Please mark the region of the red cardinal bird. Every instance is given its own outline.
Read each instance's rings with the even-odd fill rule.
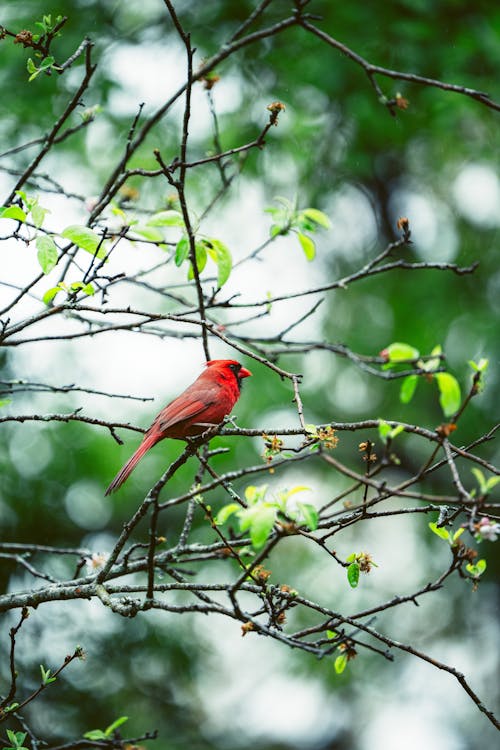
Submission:
[[[167,437],[178,439],[200,435],[211,425],[218,425],[232,410],[239,397],[243,378],[250,377],[252,373],[235,360],[213,360],[207,362],[207,368],[182,394],[172,401],[159,413],[146,433],[139,447],[116,476],[106,490],[105,495],[109,495],[120,487],[126,480],[145,453],[158,442]]]

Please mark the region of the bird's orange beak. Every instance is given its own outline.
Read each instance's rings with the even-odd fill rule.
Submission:
[[[241,367],[238,373],[238,378],[243,378],[247,377],[252,376],[252,374],[249,370],[244,367]]]

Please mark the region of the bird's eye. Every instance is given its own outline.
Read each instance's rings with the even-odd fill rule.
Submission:
[[[241,368],[242,367],[238,364],[231,364],[230,366],[229,364],[229,369],[231,369],[236,376]]]

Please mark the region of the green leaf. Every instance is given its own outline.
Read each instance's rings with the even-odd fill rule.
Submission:
[[[337,674],[342,674],[346,667],[347,666],[348,658],[346,653],[342,653],[337,656],[334,662],[334,669]]]
[[[314,222],[306,218],[303,213],[299,213],[295,218],[293,222],[293,226],[303,232],[311,232],[313,233],[317,231],[318,227]]]
[[[73,292],[83,291],[86,295],[91,296],[95,293],[95,289],[91,283],[86,284],[82,281],[77,281],[70,284],[68,291]]]
[[[256,511],[258,514],[258,510],[256,506],[251,507],[246,509],[241,509],[238,514],[240,529],[242,532],[247,530],[251,527]]]
[[[205,243],[207,251],[212,259],[215,261],[218,267],[218,284],[219,288],[223,286],[229,278],[232,268],[232,258],[231,253],[225,244],[216,239],[210,239],[209,244]]]
[[[449,417],[455,414],[459,410],[461,402],[461,394],[459,384],[454,376],[447,372],[435,373],[436,379],[440,393],[440,404],[445,416]]]
[[[315,244],[312,239],[298,231],[297,236],[306,257],[308,261],[312,261],[314,259],[316,250],[315,248]]]
[[[58,259],[58,250],[52,237],[47,235],[39,235],[36,239],[37,255],[38,261],[44,274],[48,274],[56,266]]]
[[[381,440],[386,444],[389,439],[392,440],[405,430],[403,425],[398,425],[393,428],[386,422],[382,419],[379,419],[379,427],[378,429]]]
[[[22,199],[23,203],[26,207],[28,212],[31,210],[32,206],[38,202],[38,198],[33,196],[29,196],[25,191],[21,190],[15,190],[15,194]]]
[[[11,219],[23,222],[27,219],[27,215],[18,205],[13,205],[3,209],[2,213],[0,214],[0,218]]]
[[[391,428],[389,424],[383,420],[379,420],[378,430],[379,434],[379,436],[384,443],[386,443],[389,435],[391,431]]]
[[[92,741],[95,741],[106,740],[107,738],[106,734],[101,730],[97,729],[96,730],[92,730],[84,734],[83,737]]]
[[[240,531],[250,530],[250,539],[254,548],[257,549],[264,545],[274,525],[276,518],[277,509],[266,503],[256,503],[248,508],[240,509],[238,515],[240,526]]]
[[[160,243],[164,241],[163,233],[158,229],[154,227],[147,226],[141,225],[137,225],[133,227],[132,232],[152,242],[156,242]]]
[[[174,210],[166,210],[154,214],[147,222],[147,226],[166,226],[185,227],[185,223],[181,213]]]
[[[128,721],[128,716],[122,716],[118,718],[112,723],[108,726],[104,732],[106,737],[110,737],[116,729]]]
[[[482,471],[479,468],[475,467],[470,470],[474,475],[478,483],[480,491],[483,496],[489,493],[500,481],[500,476],[493,476],[486,480],[486,478]]]
[[[176,246],[175,256],[174,259],[175,265],[179,267],[185,261],[189,254],[190,246],[188,237],[184,235],[185,236],[181,237]]]
[[[488,366],[489,362],[489,360],[485,358],[481,358],[478,363],[475,362],[471,360],[470,359],[468,363],[474,371],[479,372],[485,372]]]
[[[418,382],[418,375],[409,375],[403,379],[400,390],[400,394],[399,396],[401,403],[409,403],[414,395]]]
[[[317,209],[313,208],[306,208],[301,212],[306,218],[310,219],[317,224],[327,229],[331,229],[331,222],[327,216],[321,211]]]
[[[88,227],[80,225],[70,225],[61,232],[61,236],[69,240],[78,247],[90,253],[99,259],[105,259],[107,252],[101,237],[98,236],[93,230]]]
[[[236,503],[230,503],[220,509],[215,518],[216,525],[221,525],[225,523],[230,516],[241,509],[241,506]]]
[[[44,304],[49,305],[55,297],[56,296],[58,292],[62,291],[61,287],[60,286],[56,286],[56,287],[51,288],[45,292],[42,298]]]
[[[475,467],[471,469],[471,471],[476,479],[481,493],[484,494],[486,489],[486,480],[485,476],[479,468]]]
[[[485,572],[487,565],[486,560],[481,559],[475,564],[470,563],[466,565],[466,571],[472,575],[476,577],[481,576]]]
[[[10,402],[11,404],[12,399],[6,398],[8,399],[1,399],[0,402],[0,408],[9,404]]]
[[[336,632],[331,630],[327,630],[326,632],[328,640],[329,639],[333,639],[337,637],[337,633]]]
[[[440,366],[441,362],[442,346],[438,345],[433,348],[431,355],[432,358],[426,361],[419,360],[418,365],[420,368],[427,372],[433,372]]]
[[[390,363],[411,360],[417,360],[421,353],[415,348],[407,343],[399,342],[394,342],[387,347],[384,351]]]
[[[279,493],[285,500],[287,500],[294,495],[301,492],[306,491],[310,491],[311,488],[303,485],[297,485],[288,490],[285,490]]]
[[[300,510],[304,519],[306,525],[312,532],[318,528],[318,512],[315,506],[311,504],[298,502],[297,506]]]
[[[392,429],[390,437],[393,439],[403,432],[404,432],[404,425],[397,425]]]
[[[349,584],[352,588],[356,588],[359,582],[360,568],[359,564],[356,562],[351,562],[347,569],[347,576]]]
[[[273,238],[279,235],[283,235],[287,234],[288,230],[287,228],[286,231],[283,227],[277,224],[272,224],[270,228],[270,236]]]
[[[463,533],[464,533],[465,529],[464,527],[460,527],[453,535],[452,537],[452,541],[454,544]]]
[[[205,267],[208,258],[207,251],[205,245],[203,241],[196,241],[195,245],[195,249],[196,263],[198,269],[198,273],[201,274]],[[190,264],[188,274],[188,279],[191,280],[194,278],[194,272],[192,264]]]
[[[111,204],[110,208],[111,212],[114,216],[119,216],[122,220],[123,218],[123,224],[126,224],[131,225],[133,221],[127,221],[127,218],[124,210],[118,206],[114,204]]]
[[[48,56],[44,58],[40,64],[40,70],[45,70],[49,68],[54,64],[55,60],[56,59],[52,56]]]
[[[480,575],[485,572],[487,565],[487,563],[485,559],[479,559],[476,564],[475,566],[479,575]]]
[[[46,214],[50,213],[48,209],[44,208],[37,203],[30,208],[30,212],[33,220],[33,222],[36,228],[40,228],[43,224]]]
[[[27,734],[26,732],[15,732],[12,730],[7,729],[6,731],[9,741],[11,742],[12,748],[16,748],[18,750],[27,750],[23,744],[26,738]],[[9,710],[13,710],[11,706]]]
[[[244,494],[246,501],[251,504],[255,502],[257,495],[258,488],[255,486],[251,485],[246,487]]]
[[[448,530],[442,527],[438,527],[436,522],[429,522],[428,526],[436,535],[445,540],[448,541],[450,540],[450,535]]]
[[[56,681],[57,677],[51,676],[51,669],[49,668],[45,669],[42,664],[41,666],[40,664],[40,668],[42,680],[43,685],[47,685],[52,683]]]
[[[256,514],[254,519],[250,528],[250,537],[252,545],[257,550],[265,544],[273,528],[276,517],[276,508],[264,507]]]
[[[195,241],[195,250],[196,264],[198,268],[200,274],[205,268],[208,256],[206,247],[204,241]]]
[[[500,476],[494,476],[492,477],[491,477],[487,480],[485,490],[486,488],[486,493],[490,492],[500,481]]]
[[[244,494],[246,501],[251,505],[255,504],[255,503],[264,498],[267,491],[268,485],[264,485],[256,486],[251,485],[246,487]]]

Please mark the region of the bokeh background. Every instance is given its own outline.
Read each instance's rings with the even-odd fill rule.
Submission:
[[[475,274],[466,276],[430,271],[376,277],[327,296],[318,313],[295,331],[297,341],[318,340],[346,344],[354,351],[373,356],[392,341],[407,341],[424,353],[441,343],[450,369],[466,389],[470,376],[469,359],[489,358],[487,388],[465,414],[458,443],[466,443],[487,431],[498,419],[500,285],[499,252],[500,203],[498,114],[467,97],[380,78],[386,96],[404,95],[410,106],[393,118],[378,101],[361,68],[298,28],[241,51],[216,71],[222,78],[212,90],[224,149],[252,141],[267,119],[266,106],[276,99],[287,105],[264,150],[250,154],[238,179],[204,222],[205,231],[224,240],[239,260],[268,238],[270,219],[264,210],[279,195],[326,212],[333,228],[317,236],[317,259],[309,263],[292,237],[279,238],[259,263],[236,270],[227,286],[247,301],[309,287],[354,271],[396,237],[397,216],[410,217],[413,243],[408,252],[413,259],[481,264]],[[39,663],[55,667],[79,642],[88,653],[29,712],[30,722],[50,744],[66,741],[127,714],[127,737],[158,728],[157,748],[224,748],[350,750],[417,748],[456,750],[494,747],[496,733],[451,676],[399,653],[394,664],[364,653],[339,677],[331,665],[251,636],[242,639],[239,625],[222,619],[149,612],[125,621],[94,602],[45,604],[23,627],[18,666],[27,690],[39,684]],[[70,16],[57,48],[64,60],[87,34],[93,39],[98,70],[83,105],[100,109],[94,123],[49,153],[42,170],[91,203],[118,157],[140,102],[150,113],[185,80],[183,51],[161,1],[56,3],[4,2],[0,23],[10,29],[32,28],[45,12]],[[136,442],[130,433],[120,449],[106,431],[81,424],[4,423],[0,432],[0,527],[3,540],[107,550],[153,478],[179,451],[179,444],[168,442],[144,461],[142,471],[119,497],[104,500],[102,491]],[[55,413],[82,407],[86,414],[147,426],[158,409],[198,373],[204,356],[198,339],[168,340],[116,331],[87,339],[26,344],[0,353],[1,377],[80,386],[156,399],[153,403],[77,394],[19,393],[2,407],[2,414]],[[499,100],[500,10],[492,2],[455,0],[341,4],[312,0],[309,10],[322,16],[319,26],[375,64],[476,88]],[[348,590],[343,574],[323,569],[323,561],[294,539],[270,562],[275,578],[348,611],[414,590],[439,574],[447,564],[446,546],[428,532],[427,518],[419,515],[358,525],[341,537],[342,553],[367,548],[380,566],[356,591]],[[481,543],[489,567],[477,593],[457,577],[440,593],[385,613],[375,624],[392,636],[463,670],[490,708],[498,708],[498,544]],[[303,397],[307,422],[384,417],[434,427],[441,419],[435,388],[421,385],[410,405],[398,402],[399,383],[378,380],[331,353],[283,356],[282,365],[304,374]],[[81,68],[28,83],[25,62],[29,54],[7,39],[0,42],[1,152],[46,133],[80,79]],[[197,49],[197,63],[220,48],[255,5],[246,1],[186,2],[177,10]],[[237,408],[239,424],[254,427],[296,424],[289,389],[263,367],[247,362],[255,374]],[[6,241],[2,246],[0,299],[4,305],[14,294],[8,284],[23,286],[37,273],[34,250]],[[182,106],[153,131],[136,158],[138,167],[154,168],[153,147],[172,158],[178,151]],[[213,148],[212,119],[202,85],[194,88],[190,154],[203,156]],[[344,486],[318,465],[287,473],[287,485],[308,484],[319,499]],[[271,315],[241,329],[252,336],[272,335],[305,310],[303,301],[274,307]],[[49,192],[43,197],[55,226],[86,222],[83,202]],[[188,188],[192,210],[201,212],[219,185],[217,170],[210,168],[190,176]],[[161,251],[129,246],[113,259],[111,271],[133,271],[161,258]],[[0,193],[6,196],[30,155],[25,151],[0,158]],[[252,452],[257,463],[263,446],[258,440],[241,442],[217,466],[228,469]],[[156,209],[172,191],[154,180],[140,185],[142,205]],[[113,293],[116,304],[157,305],[147,293],[123,284]],[[0,559],[3,591],[31,586],[31,580]],[[289,2],[275,0],[265,13],[268,24],[291,13]],[[345,436],[338,451],[343,458],[354,452],[357,436]],[[51,562],[53,576],[70,574],[69,561],[59,558]],[[29,297],[13,315],[24,316],[40,305]],[[406,457],[408,467],[419,465],[418,447],[409,445]],[[499,452],[492,442],[479,450],[493,464]],[[175,495],[191,478],[182,471],[171,489]],[[183,519],[180,511],[163,531],[175,533]],[[165,284],[175,283],[179,269],[165,269]],[[221,342],[213,344],[213,358],[230,353]],[[437,475],[428,491],[443,492],[443,477]],[[5,655],[9,629],[3,626],[0,643]],[[207,580],[217,580],[219,569],[207,570]]]

